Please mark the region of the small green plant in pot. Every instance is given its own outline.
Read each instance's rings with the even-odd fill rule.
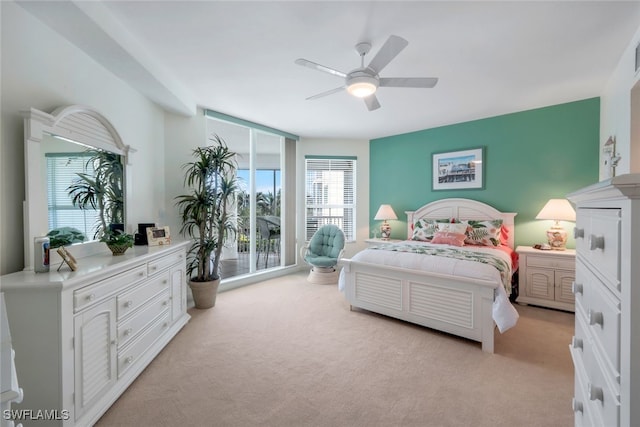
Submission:
[[[120,230],[106,230],[102,235],[99,241],[106,243],[113,255],[123,255],[127,249],[133,246],[134,240],[134,236],[130,234],[125,233]]]
[[[219,267],[223,247],[227,239],[235,237],[236,231],[235,198],[239,190],[236,175],[236,153],[230,150],[224,140],[216,135],[211,139],[212,144],[205,147],[199,147],[193,150],[194,160],[184,165],[185,172],[184,183],[190,192],[176,197],[176,205],[179,209],[182,222],[180,233],[193,240],[189,253],[187,271],[190,278],[189,285],[192,291],[196,308],[209,308],[214,306],[220,279]]]

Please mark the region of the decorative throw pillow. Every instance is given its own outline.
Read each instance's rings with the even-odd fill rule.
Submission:
[[[466,237],[465,233],[459,233],[447,231],[439,231],[435,233],[435,234],[431,242],[435,244],[446,244],[456,246],[464,246]]]
[[[468,226],[467,224],[459,223],[448,223],[446,224],[439,224],[438,227],[438,231],[450,232],[455,233],[464,234],[467,230]]]
[[[499,219],[494,220],[465,220],[460,223],[467,225],[465,244],[472,245],[491,246],[495,247],[501,245],[502,227],[503,220]]]
[[[424,219],[422,218],[415,221],[413,225],[413,231],[411,240],[422,241],[431,241],[435,233],[439,230],[439,226],[442,224],[447,224],[451,221],[448,219]]]

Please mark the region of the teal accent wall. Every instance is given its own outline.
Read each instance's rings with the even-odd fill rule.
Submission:
[[[406,238],[406,210],[414,210],[429,202],[450,197],[468,198],[484,202],[503,212],[516,212],[516,245],[529,245],[546,241],[545,231],[553,222],[534,219],[549,198],[563,198],[569,193],[598,181],[600,98],[593,98],[584,100],[382,138],[370,140],[370,223],[372,232],[381,222],[372,220],[380,204],[391,204],[399,219],[391,222],[393,238]],[[484,146],[484,189],[432,191],[432,153],[464,150]],[[560,223],[571,233],[574,223]],[[576,247],[571,236],[567,247]]]

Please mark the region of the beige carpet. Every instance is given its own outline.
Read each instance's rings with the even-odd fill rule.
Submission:
[[[190,310],[191,321],[140,376],[101,419],[97,426],[493,426],[573,426],[573,415],[570,404],[573,393],[573,370],[568,348],[573,332],[573,314],[533,307],[515,305],[521,316],[517,326],[503,334],[496,331],[495,355],[481,352],[480,344],[363,311],[349,311],[349,305],[335,286],[308,284],[303,273],[288,276],[219,294],[215,308],[208,310]]]

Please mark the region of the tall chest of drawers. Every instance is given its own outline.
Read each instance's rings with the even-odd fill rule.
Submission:
[[[576,208],[576,223],[574,232],[576,244],[576,274],[573,289],[575,297],[575,333],[570,348],[575,370],[575,391],[573,402],[576,426],[640,426],[640,174],[626,174],[582,189],[567,196]]]
[[[186,310],[186,243],[176,243],[171,245],[154,247],[136,246],[121,256],[113,256],[108,252],[78,259],[78,270],[74,272],[64,267],[58,272],[54,268],[48,273],[19,272],[1,277],[16,356],[16,367],[25,399],[14,409],[25,410],[28,417],[20,421],[25,426],[92,426],[187,322],[190,317]],[[45,410],[48,419],[28,419]]]

